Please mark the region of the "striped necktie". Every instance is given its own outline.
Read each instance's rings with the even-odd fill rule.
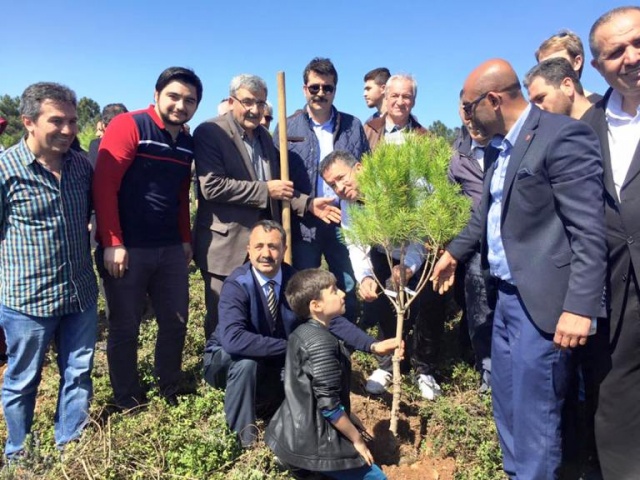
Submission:
[[[277,319],[277,301],[275,291],[275,287],[276,281],[271,280],[267,282],[267,302],[269,311],[274,321]]]

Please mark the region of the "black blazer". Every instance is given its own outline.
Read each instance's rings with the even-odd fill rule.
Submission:
[[[597,137],[589,126],[565,116],[550,114],[533,106],[513,147],[505,177],[501,223],[501,236],[510,271],[529,315],[538,328],[548,333],[554,333],[561,312],[566,311],[590,317],[604,315],[602,299],[606,272],[606,252],[603,199],[602,165]],[[485,158],[492,163],[487,172],[480,206],[463,232],[447,246],[447,250],[458,260],[464,260],[472,254],[477,243],[481,242],[482,266],[488,272],[486,228],[490,199],[489,187],[496,165],[493,161],[499,153],[490,147]]]
[[[609,272],[607,284],[607,288],[610,293],[610,330],[612,337],[615,333],[617,325],[622,312],[625,292],[628,280],[629,268],[633,268],[637,279],[640,272],[640,144],[636,145],[634,156],[622,187],[619,200],[615,189],[612,170],[612,162],[608,139],[608,128],[605,115],[606,106],[613,89],[609,89],[603,98],[599,101],[583,116],[582,120],[588,123],[594,129],[600,140],[604,172],[605,204],[606,232],[609,251]]]

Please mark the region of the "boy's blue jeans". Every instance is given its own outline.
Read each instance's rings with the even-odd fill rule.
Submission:
[[[388,478],[377,465],[373,464],[372,466],[365,466],[353,469],[322,472],[323,475],[328,476],[337,480],[385,480]]]

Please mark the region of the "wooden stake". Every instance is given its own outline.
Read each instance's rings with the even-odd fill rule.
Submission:
[[[281,70],[277,75],[278,101],[278,118],[279,140],[280,160],[281,180],[289,181],[289,169],[288,154],[287,131],[286,99],[285,80],[285,73]],[[291,206],[289,201],[282,200],[282,225],[286,233],[288,247],[285,253],[285,262],[292,265],[291,228]]]

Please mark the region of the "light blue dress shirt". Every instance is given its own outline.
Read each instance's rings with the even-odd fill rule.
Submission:
[[[516,122],[511,128],[505,137],[494,137],[490,144],[500,151],[490,185],[491,198],[487,221],[488,261],[491,275],[507,282],[516,285],[511,274],[507,260],[501,236],[501,219],[503,204],[503,200],[505,176],[511,155],[512,149],[519,135],[523,125],[531,110],[531,105],[529,103]]]

